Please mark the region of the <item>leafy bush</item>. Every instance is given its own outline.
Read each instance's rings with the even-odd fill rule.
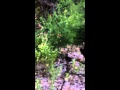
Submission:
[[[60,0],[58,4],[57,5],[57,12],[56,10],[52,16],[48,16],[48,18],[47,19],[40,17],[40,20],[41,22],[44,26],[43,32],[44,31],[47,29],[49,29],[48,33],[48,37],[50,45],[55,46],[61,46],[61,47],[66,45],[69,44],[78,43],[79,41],[79,43],[84,40],[84,35],[85,27],[84,29],[85,24],[84,13],[85,6],[85,2],[86,1],[82,0],[76,4],[72,1],[74,0]]]
[[[36,45],[37,49],[35,49],[35,53],[36,61],[39,62],[51,65],[52,63],[53,65],[54,61],[56,58],[58,54],[58,50],[57,49],[53,50],[52,46],[49,45],[49,43],[47,43],[47,33],[46,35],[44,34],[42,35],[40,36],[42,37],[37,38],[36,43],[37,45],[38,43],[37,47]],[[38,42],[40,39],[41,43]]]

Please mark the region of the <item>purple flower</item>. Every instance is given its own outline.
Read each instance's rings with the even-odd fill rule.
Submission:
[[[68,57],[73,57],[71,53],[68,53]]]
[[[79,56],[79,54],[80,53],[76,52],[71,53],[75,56]]]
[[[65,85],[65,86],[69,86],[70,84],[70,82],[66,82]]]
[[[84,56],[83,55],[79,55],[79,59],[82,60],[84,59]]]
[[[78,90],[80,89],[75,86],[71,86],[71,90]]]

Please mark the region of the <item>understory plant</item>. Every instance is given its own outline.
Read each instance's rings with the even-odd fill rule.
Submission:
[[[85,8],[85,4],[84,0],[79,1],[76,5],[73,0],[60,0],[58,4],[57,3],[57,8],[53,15],[49,15],[47,19],[46,19],[42,17],[40,17],[40,20],[41,22],[44,26],[43,32],[44,31],[47,29],[48,37],[49,41],[48,39],[49,44],[55,47],[60,47],[64,46],[68,44],[80,43],[80,42],[84,41],[84,37],[85,33],[84,35],[85,31],[84,33],[85,27],[84,29],[85,25],[85,14],[84,10]]]
[[[56,59],[56,58],[58,54],[58,50],[56,49],[53,50],[53,47],[49,45],[48,41],[47,34],[42,34],[44,35],[41,35],[40,39],[41,37],[41,43],[37,45],[37,49],[35,49],[36,61],[42,63],[51,65],[52,64],[53,64]]]
[[[37,89],[38,90],[42,90],[40,83],[40,80],[38,79],[37,78],[35,86],[35,90]]]
[[[54,83],[58,76],[60,76],[61,70],[62,70],[62,66],[61,66],[57,68],[54,67],[54,64],[52,64],[49,69],[49,72],[51,76],[50,75],[49,79],[51,83],[51,85],[50,90],[54,90],[55,86],[54,88]]]

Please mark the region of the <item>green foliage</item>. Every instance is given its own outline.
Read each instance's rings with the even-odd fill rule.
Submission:
[[[72,66],[74,70],[74,72],[78,73],[77,72],[81,69],[79,68],[75,65],[76,61],[74,58],[72,62]]]
[[[39,19],[35,20],[35,24],[40,23],[43,27],[43,29],[41,30],[35,28],[35,59],[36,63],[39,62],[47,65],[47,72],[48,70],[51,76],[50,79],[52,84],[51,89],[52,90],[54,90],[54,86],[53,84],[55,80],[60,73],[61,69],[61,67],[55,70],[54,65],[54,61],[55,61],[58,54],[59,53],[57,48],[55,47],[62,47],[67,45],[68,44],[73,44],[78,43],[80,44],[83,40],[84,42],[85,36],[85,0],[59,0],[59,3],[57,3],[57,8],[53,15],[51,16],[48,14],[47,13],[48,17],[46,18],[44,18],[41,14],[41,18],[40,16]],[[39,12],[41,8],[37,7],[36,9],[35,7],[35,14],[38,14],[42,12]],[[78,70],[79,69],[74,66],[75,65],[75,61],[73,59],[73,66],[75,70],[76,73]],[[48,29],[47,34],[43,33]],[[66,74],[66,78],[70,75]],[[40,88],[38,87],[39,89],[36,90],[40,90]]]
[[[65,78],[67,81],[69,77],[69,73],[66,73]]]
[[[36,61],[39,62],[51,65],[52,64],[53,64],[58,54],[58,50],[57,49],[53,50],[52,47],[53,46],[50,46],[48,42],[46,41],[48,41],[47,38],[47,34],[42,34],[44,35],[40,35],[42,36],[36,39],[39,39],[35,41],[38,43],[35,44],[38,44],[37,47],[38,50],[35,49],[35,53]],[[40,43],[39,43],[36,41],[40,40],[42,42]]]
[[[43,21],[40,23],[43,23],[44,27],[43,31],[47,29],[49,29],[48,33],[48,37],[50,45],[55,46],[61,46],[61,47],[66,45],[67,44],[72,44],[76,42],[80,42],[76,40],[77,38],[82,39],[84,39],[84,29],[85,31],[84,27],[85,23],[84,14],[84,2],[83,2],[84,0],[80,2],[79,1],[76,5],[72,0],[60,0],[59,4],[57,4],[57,11],[54,12],[53,16],[49,16],[47,17],[49,18],[45,19],[41,17],[40,16],[40,21]]]
[[[52,85],[51,84],[50,90],[54,90],[54,83],[57,77],[59,76],[62,69],[62,66],[60,66],[60,67],[55,69],[54,66],[54,64],[52,64],[49,69],[49,73],[51,74],[50,80]]]
[[[37,78],[35,88],[38,90],[42,90],[42,88],[40,86],[40,80],[38,79]]]

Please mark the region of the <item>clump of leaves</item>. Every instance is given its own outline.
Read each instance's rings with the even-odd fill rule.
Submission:
[[[38,79],[36,80],[35,89],[38,90],[42,90],[42,88],[40,86],[40,80]]]
[[[66,73],[65,76],[65,81],[68,81],[69,75],[69,73]]]
[[[60,73],[62,69],[62,66],[61,66],[57,68],[55,68],[54,64],[51,64],[51,66],[49,66],[49,72],[51,76],[49,79],[50,79],[51,83],[51,85],[50,90],[54,90],[54,83],[57,77],[60,76]]]
[[[50,45],[55,46],[65,46],[67,44],[73,44],[74,42],[78,42],[78,39],[76,41],[76,37],[77,38],[84,39],[84,29],[85,31],[84,27],[85,23],[84,15],[85,17],[84,12],[84,2],[83,2],[84,0],[81,1],[76,4],[74,4],[73,0],[60,0],[58,4],[57,5],[57,12],[56,10],[52,16],[48,16],[48,17],[49,18],[45,19],[41,17],[40,18],[40,22],[41,20],[43,24],[44,22],[44,30],[47,29],[49,29],[48,33],[48,37]]]
[[[74,70],[75,74],[76,73],[81,69],[76,65],[76,60],[74,58],[72,61],[72,66]]]
[[[37,48],[39,49],[35,51],[35,53],[37,60],[38,61],[42,63],[49,64],[49,65],[53,64],[58,54],[58,50],[57,49],[53,50],[53,47],[49,45],[47,37],[47,34],[43,34],[45,35],[41,35],[41,42],[43,42],[39,44]]]

